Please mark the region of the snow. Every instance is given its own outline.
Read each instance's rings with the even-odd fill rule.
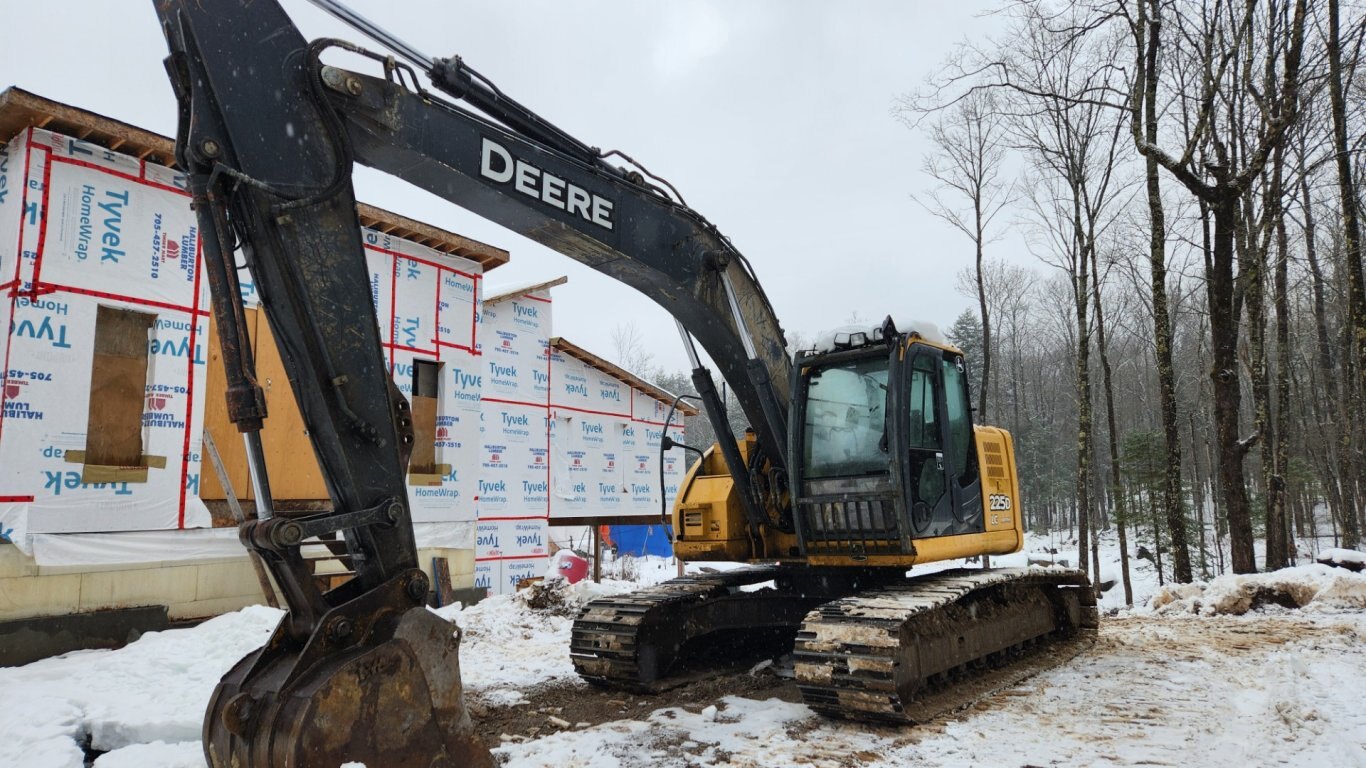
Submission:
[[[1101,633],[1095,646],[1071,661],[961,712],[915,728],[888,728],[820,719],[798,702],[728,696],[683,707],[665,707],[623,719],[508,741],[495,751],[504,765],[515,768],[593,766],[828,766],[973,765],[1046,766],[1197,765],[1221,768],[1256,764],[1366,766],[1366,701],[1359,690],[1366,658],[1366,574],[1318,564],[1264,574],[1219,577],[1201,584],[1159,587],[1151,562],[1130,559],[1136,606],[1125,609],[1119,583],[1104,595]],[[85,765],[84,741],[98,753],[95,768],[201,768],[204,764],[199,737],[202,714],[216,681],[234,662],[264,641],[282,614],[274,609],[250,608],[189,628],[149,634],[119,650],[78,652],[16,668],[0,668],[0,767],[77,768]],[[466,688],[485,709],[535,706],[542,686],[566,686],[596,695],[576,677],[566,651],[572,616],[591,598],[633,590],[639,583],[612,578],[601,585],[584,582],[547,595],[527,591],[436,611],[464,629],[460,663]],[[1031,535],[1023,553],[991,559],[996,567],[1074,559],[1075,544]],[[621,559],[605,569],[653,584],[676,575],[676,562],[663,558]],[[1100,550],[1102,576],[1118,575],[1116,546],[1104,538]],[[1265,596],[1288,596],[1297,610]],[[771,665],[760,663],[752,672],[768,676]]]
[[[813,347],[816,352],[830,352],[847,346],[850,334],[865,333],[869,341],[879,338],[885,318],[880,320],[844,325],[817,334]],[[923,338],[933,343],[943,345],[950,344],[936,324],[928,321],[898,319],[894,317],[893,321],[898,331],[904,333],[917,333]]]
[[[1310,611],[1341,609],[1366,610],[1366,579],[1344,570],[1318,564],[1290,568],[1268,573],[1221,576],[1207,583],[1172,585],[1162,588],[1152,599],[1150,608],[1161,613],[1198,613],[1204,615],[1225,614],[1242,615],[1263,602],[1276,598],[1294,605],[1284,605]]]
[[[799,704],[726,697],[696,713],[676,708],[660,709],[641,720],[623,720],[499,748],[509,766],[787,766],[1045,766],[1194,765],[1235,768],[1255,764],[1366,766],[1366,709],[1357,687],[1342,681],[1359,680],[1366,653],[1361,643],[1366,621],[1359,612],[1332,617],[1155,618],[1135,615],[1105,622],[1097,648],[965,712],[920,728],[899,729],[823,720]]]
[[[39,768],[82,768],[83,754],[77,743],[89,735],[92,749],[111,752],[135,745],[199,743],[203,715],[214,686],[226,671],[244,655],[263,644],[283,613],[266,607],[252,607],[207,621],[193,628],[149,633],[118,651],[79,651],[16,668],[0,668],[0,753],[0,765]],[[123,762],[116,756],[112,765],[162,765],[156,762]]]
[[[533,610],[526,604],[531,591],[525,590],[515,595],[493,596],[469,607],[462,607],[458,604],[434,611],[439,615],[456,622],[464,632],[460,655],[462,682],[467,690],[482,691],[496,700],[514,702],[528,690],[547,681],[577,678],[567,651],[571,625],[581,606],[598,597],[624,593],[638,587],[631,582],[606,580],[598,584],[587,581],[569,585],[555,594],[564,596],[564,604],[555,606],[553,610]]]
[[[203,768],[205,761],[202,744],[196,740],[168,744],[161,741],[156,741],[146,744],[136,744],[105,753],[96,759],[93,768],[146,768],[153,765],[159,768]]]
[[[1355,565],[1359,571],[1361,566],[1366,566],[1366,553],[1354,550],[1339,548],[1332,548],[1321,551],[1316,560],[1321,563],[1330,564]]]
[[[505,745],[494,752],[510,766],[556,766],[563,768],[622,768],[645,765],[734,766],[846,765],[837,761],[848,750],[849,742],[844,739],[822,746],[804,732],[792,733],[792,725],[812,720],[812,714],[805,706],[773,699],[758,701],[728,696],[698,713],[675,707],[654,710],[642,720],[620,720],[581,731],[561,732],[534,741]]]

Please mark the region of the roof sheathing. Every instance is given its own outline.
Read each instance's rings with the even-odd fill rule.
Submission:
[[[17,87],[9,87],[0,92],[0,142],[6,142],[30,127],[49,130],[89,142],[158,165],[177,168],[172,139],[127,123],[42,97]],[[433,249],[479,263],[486,272],[509,261],[508,251],[438,228],[368,204],[357,202],[357,214],[362,225]]]
[[[676,396],[661,388],[649,383],[620,367],[560,337],[553,337],[548,341],[551,347],[611,376],[627,383],[660,401],[672,403]],[[680,399],[677,410],[687,416],[694,416],[699,414],[701,410]]]

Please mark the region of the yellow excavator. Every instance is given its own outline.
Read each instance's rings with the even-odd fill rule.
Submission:
[[[206,712],[203,742],[213,768],[333,766],[352,760],[386,768],[490,765],[461,695],[458,629],[425,609],[430,583],[418,566],[404,477],[413,437],[411,413],[383,362],[350,177],[355,162],[386,171],[638,289],[674,316],[693,365],[692,380],[718,438],[686,475],[671,516],[675,550],[682,560],[740,563],[588,604],[574,624],[570,652],[578,672],[595,686],[653,691],[789,651],[801,694],[814,710],[838,717],[903,723],[923,719],[1061,657],[1096,627],[1096,598],[1084,574],[1064,569],[922,569],[935,562],[1016,552],[1024,542],[1014,447],[1006,431],[972,423],[964,356],[925,327],[893,321],[834,333],[813,348],[789,356],[781,327],[747,259],[669,185],[620,152],[604,152],[575,139],[507,95],[458,57],[429,57],[333,0],[312,1],[388,49],[382,55],[337,39],[306,41],[275,0],[155,0],[170,52],[165,64],[179,104],[177,158],[191,189],[224,361],[229,415],[245,435],[259,514],[241,527],[240,539],[265,560],[290,609],[270,640],[224,675]],[[273,510],[259,432],[266,414],[247,339],[238,270],[249,270],[282,356],[333,503],[331,512],[295,518]],[[299,550],[303,541],[341,534],[356,578],[321,592]],[[752,428],[735,436],[701,348],[730,386]],[[373,61],[371,75],[323,63],[334,50]]]

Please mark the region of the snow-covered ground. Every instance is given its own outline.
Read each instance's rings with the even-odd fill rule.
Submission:
[[[924,727],[896,729],[827,721],[789,700],[727,696],[699,704],[639,711],[583,728],[548,726],[540,733],[508,739],[496,752],[508,766],[902,766],[1334,765],[1366,766],[1366,574],[1318,565],[1163,589],[1148,561],[1132,561],[1136,606],[1125,610],[1119,585],[1105,594],[1099,642],[1070,663]],[[97,753],[96,768],[202,768],[199,738],[201,716],[215,681],[236,659],[264,641],[281,613],[253,607],[191,628],[149,634],[121,650],[80,652],[0,671],[0,767],[77,768],[85,764],[84,742]],[[614,580],[571,587],[561,608],[533,609],[523,595],[492,598],[472,607],[443,609],[466,630],[461,661],[467,689],[483,708],[537,708],[537,693],[551,687],[591,693],[575,676],[566,652],[574,604],[637,586]],[[676,574],[673,562],[655,558],[632,564],[637,580],[654,583]],[[993,560],[993,565],[1021,565],[1060,545],[1035,538],[1026,553]],[[1102,576],[1118,575],[1117,553],[1108,542],[1102,548]],[[1055,557],[1075,558],[1074,548]]]

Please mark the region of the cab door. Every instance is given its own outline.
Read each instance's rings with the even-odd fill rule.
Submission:
[[[902,416],[906,435],[901,465],[907,488],[906,501],[913,539],[983,531],[983,519],[973,443],[971,417],[965,367],[961,355],[924,344],[912,344],[905,358],[902,381],[907,402]]]
[[[949,525],[949,534],[977,533],[984,531],[984,510],[971,413],[971,402],[964,357],[959,353],[944,351],[942,355],[941,365],[944,396],[944,437],[946,449],[946,468],[947,480],[953,500],[953,518]]]

